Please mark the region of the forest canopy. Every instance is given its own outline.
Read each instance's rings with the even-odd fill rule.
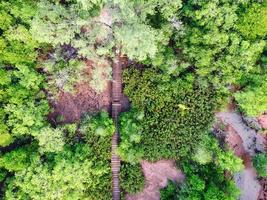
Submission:
[[[243,161],[231,145],[227,145],[224,138],[214,134],[215,118],[216,113],[234,107],[231,111],[261,126],[256,134],[266,133],[266,126],[259,124],[266,119],[267,105],[267,1],[251,0],[187,0],[149,0],[0,0],[0,199],[9,200],[15,199],[22,200],[35,199],[54,200],[112,199],[112,136],[120,132],[116,152],[121,161],[120,179],[122,198],[141,192],[146,186],[146,181],[141,164],[143,160],[151,162],[162,160],[172,160],[187,178],[180,184],[170,181],[167,187],[161,190],[161,199],[202,199],[208,200],[237,199],[240,194],[233,180],[233,174],[244,170]],[[112,87],[118,83],[114,79],[115,75],[120,75],[123,97],[119,101],[122,111],[118,117],[114,115]],[[259,177],[266,178],[266,152],[257,150],[251,161]],[[121,73],[115,74],[113,70],[116,64],[123,68]]]

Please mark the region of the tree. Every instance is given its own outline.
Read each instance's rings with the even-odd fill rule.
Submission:
[[[267,91],[267,75],[265,74],[254,74],[249,77],[245,77],[247,78],[247,82],[249,82],[243,90],[236,93],[234,95],[235,98],[241,111],[242,111],[248,116],[252,116],[256,117],[264,113],[267,109],[267,99],[266,95]]]
[[[75,200],[82,199],[111,199],[111,173],[109,163],[108,161],[101,160],[97,157],[89,146],[85,144],[78,144],[74,146],[65,148],[61,153],[48,157],[43,162],[40,157],[33,162],[25,169],[16,173],[14,178],[9,179],[7,182],[7,188],[5,192],[5,199],[29,199],[60,200],[71,199]]]
[[[4,153],[4,154],[0,156],[0,167],[10,172],[16,172],[24,170],[28,167],[31,163],[32,162],[38,158],[38,153],[36,152],[37,148],[37,145],[35,144],[31,145],[27,145],[22,147],[20,147],[10,152]]]
[[[131,111],[123,113],[120,115],[119,122],[120,137],[121,141],[118,150],[117,149],[118,153],[119,154],[121,159],[130,163],[138,163],[144,155],[144,153],[140,147],[141,140],[143,131],[141,125],[143,119],[144,121],[144,113],[132,108]]]
[[[267,6],[266,2],[264,3],[257,3],[259,2],[251,4],[248,8],[246,8],[245,12],[241,13],[241,16],[238,22],[238,29],[244,37],[248,38],[249,39],[264,38],[267,34]]]
[[[54,129],[50,127],[44,127],[46,128],[42,128],[36,138],[38,141],[40,148],[41,152],[57,152],[62,151],[65,144],[64,139],[64,134],[62,129],[58,128]]]
[[[190,1],[186,2],[182,9],[181,16],[184,22],[182,28],[176,32],[175,36],[176,46],[180,52],[178,61],[182,67],[178,68],[176,73],[180,73],[191,67],[201,78],[210,80],[217,89],[222,89],[230,84],[237,84],[245,73],[246,75],[256,67],[256,62],[263,50],[266,43],[263,39],[252,41],[245,39],[241,36],[235,25],[238,21],[238,14],[244,2],[240,1],[233,2],[228,0],[221,2],[213,0],[208,2],[202,1]]]
[[[48,103],[42,90],[44,82],[44,76],[38,73],[37,73],[35,68],[37,53],[36,48],[40,46],[30,33],[29,29],[31,21],[36,12],[36,5],[35,1],[27,0],[13,0],[11,1],[0,1],[0,19],[1,23],[0,48],[0,108],[0,120],[1,138],[2,146],[7,146],[16,139],[22,137],[22,135],[35,135],[38,133],[38,129],[43,127],[46,124],[45,117],[49,109]]]

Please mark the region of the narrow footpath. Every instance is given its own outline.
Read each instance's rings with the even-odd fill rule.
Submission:
[[[116,150],[118,146],[119,140],[118,119],[119,114],[121,111],[122,90],[122,68],[120,60],[120,55],[117,51],[113,62],[112,71],[112,116],[115,126],[115,132],[112,139],[112,150],[111,167],[112,171],[113,189],[113,200],[119,200],[120,198],[120,185],[119,181],[120,165],[121,165],[119,156],[116,154]]]

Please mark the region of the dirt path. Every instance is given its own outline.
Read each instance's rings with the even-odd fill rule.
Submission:
[[[251,157],[255,155],[259,151],[265,151],[265,139],[254,130],[248,127],[244,124],[240,115],[234,112],[222,112],[216,114],[216,117],[222,121],[226,126],[225,130],[226,134],[225,141],[234,151],[236,155],[243,159],[245,167],[245,169],[239,173],[235,174],[234,177],[235,181],[241,192],[240,200],[257,200],[261,189],[261,185],[257,179],[257,175],[255,170],[252,164]]]
[[[143,191],[137,194],[133,195],[128,195],[126,196],[126,200],[159,200],[160,198],[160,189],[166,187],[169,179],[178,182],[180,182],[184,180],[184,176],[182,172],[175,167],[175,162],[170,160],[162,160],[154,163],[151,163],[147,161],[142,161],[141,164],[142,168],[145,178],[145,187]]]

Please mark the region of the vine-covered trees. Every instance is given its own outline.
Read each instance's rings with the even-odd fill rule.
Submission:
[[[205,87],[198,85],[197,80],[192,82],[188,79],[180,79],[167,75],[162,75],[159,70],[151,69],[147,69],[142,72],[136,69],[132,68],[125,72],[124,77],[124,81],[126,85],[124,92],[130,99],[134,107],[140,112],[144,112],[144,117],[137,123],[135,118],[126,122],[122,121],[122,138],[126,140],[122,142],[119,148],[121,154],[128,161],[133,160],[132,152],[139,152],[134,156],[140,157],[140,153],[144,151],[143,159],[154,160],[163,159],[180,159],[190,154],[202,138],[203,134],[210,126],[213,120],[213,110],[215,106],[215,95],[210,86]],[[138,113],[128,116],[139,116]],[[140,126],[140,128],[130,128]],[[129,148],[124,148],[125,144]],[[129,145],[130,140],[132,144]]]

